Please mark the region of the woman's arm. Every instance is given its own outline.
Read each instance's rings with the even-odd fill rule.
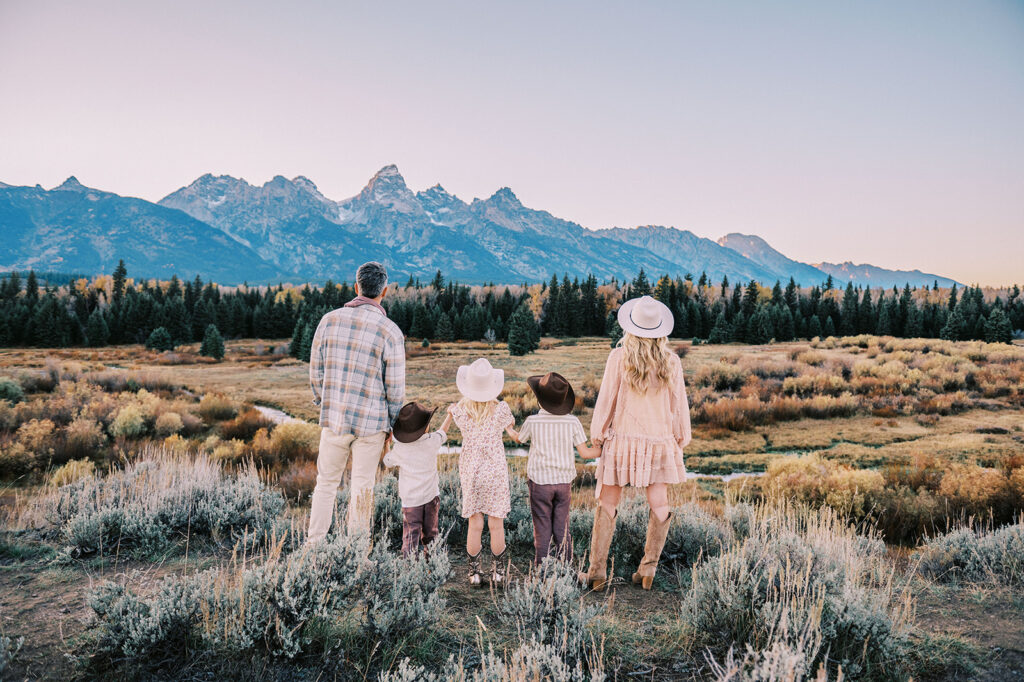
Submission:
[[[681,362],[677,359],[674,365],[674,371],[671,406],[674,437],[681,448],[686,447],[692,440],[690,409],[687,396]]]
[[[447,433],[451,424],[453,420],[451,413],[447,413],[445,418],[439,430],[443,432]]]
[[[594,410],[591,425],[591,439],[595,446],[600,446],[605,440],[613,419],[621,377],[619,355],[617,348],[609,354]]]

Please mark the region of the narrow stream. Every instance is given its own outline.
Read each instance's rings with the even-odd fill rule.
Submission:
[[[303,421],[290,415],[279,409],[260,405],[254,405],[255,409],[275,424],[301,422]],[[763,476],[764,472],[735,471],[728,474],[721,474],[699,473],[688,471],[687,478],[700,478],[719,479],[725,482],[744,476]],[[506,456],[515,457],[527,457],[529,452],[528,448],[516,447],[506,447]],[[460,445],[444,446],[440,449],[439,454],[458,454],[462,451]],[[589,461],[585,464],[589,467],[596,467],[596,462]]]

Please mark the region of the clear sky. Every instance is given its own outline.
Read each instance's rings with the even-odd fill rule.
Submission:
[[[262,2],[124,2],[0,0],[0,182],[54,186],[73,174],[87,185],[155,201],[204,173],[231,174],[259,184],[277,174],[309,176],[332,199],[351,197],[379,167],[396,162],[414,191],[438,182],[467,201],[510,185],[524,203],[592,227],[670,224],[715,239],[728,232],[757,233],[789,256],[809,262],[850,260],[894,268],[916,268],[986,285],[1024,281],[1024,2],[977,0],[749,2],[479,2]]]

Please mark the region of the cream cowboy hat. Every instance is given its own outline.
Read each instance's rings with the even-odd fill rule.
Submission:
[[[479,358],[470,365],[464,365],[459,367],[456,380],[457,388],[464,397],[477,402],[485,402],[495,399],[501,392],[504,382],[504,370],[496,369],[484,358]]]
[[[674,320],[671,310],[664,304],[649,296],[644,296],[639,298],[629,300],[622,304],[617,313],[618,323],[624,332],[643,338],[654,338],[667,337],[671,332],[674,326]]]

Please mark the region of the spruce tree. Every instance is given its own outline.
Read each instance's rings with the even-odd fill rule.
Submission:
[[[729,324],[726,320],[724,314],[720,311],[716,316],[715,321],[708,338],[709,343],[728,343],[731,339],[731,330]]]
[[[109,341],[109,330],[102,312],[97,307],[90,315],[86,327],[86,334],[89,346],[98,347],[106,346]]]
[[[992,310],[985,324],[985,341],[992,343],[1012,343],[1013,339],[1013,330],[1009,319],[1001,307],[997,307]]]
[[[521,356],[534,351],[539,347],[539,329],[531,311],[526,303],[522,303],[510,319],[508,335],[508,346],[510,354],[514,356]]]
[[[316,325],[310,321],[304,328],[300,348],[300,354],[299,359],[305,362],[310,362],[312,345],[316,329]]]
[[[112,292],[113,302],[117,303],[121,301],[124,296],[127,277],[127,270],[123,259],[120,259],[118,264],[113,273]]]
[[[169,331],[164,327],[158,327],[152,331],[147,340],[145,346],[148,349],[162,351],[168,351],[173,350],[175,346]]]
[[[225,352],[224,342],[219,330],[215,325],[211,324],[206,328],[203,340],[200,349],[200,355],[207,357],[211,357],[217,360],[221,360],[224,356]]]
[[[453,341],[455,338],[455,332],[451,318],[448,313],[442,312],[439,316],[435,331],[436,338],[445,341]]]

